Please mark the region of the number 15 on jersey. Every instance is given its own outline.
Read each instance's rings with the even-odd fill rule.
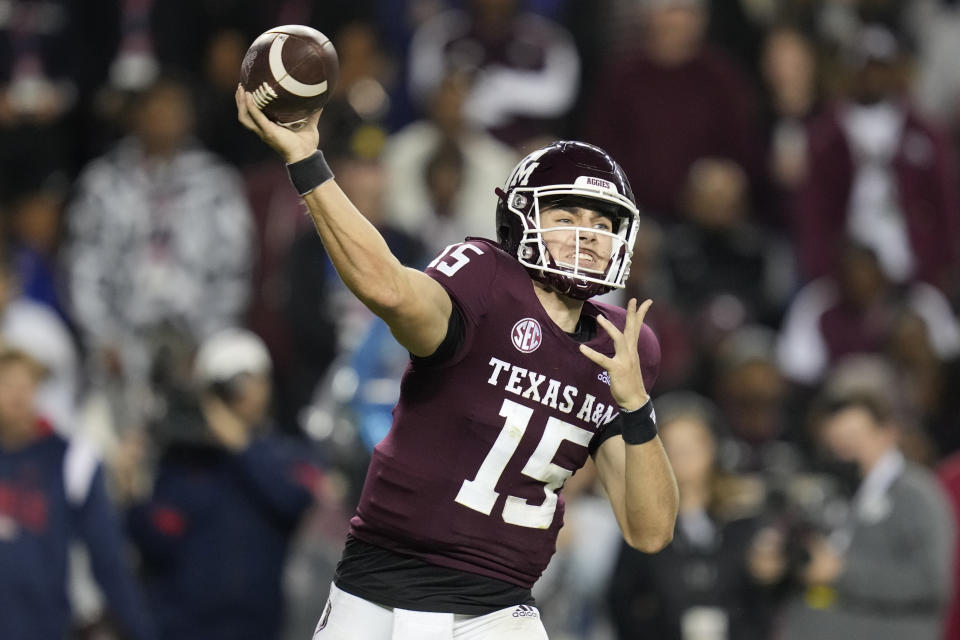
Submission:
[[[529,504],[527,500],[516,496],[508,496],[502,512],[502,518],[507,523],[530,528],[547,529],[552,524],[558,501],[557,491],[574,472],[552,462],[563,442],[568,440],[586,447],[594,436],[592,432],[551,416],[547,421],[543,435],[535,450],[526,463],[521,473],[544,484],[545,499],[541,505]],[[505,419],[504,425],[473,479],[465,479],[454,501],[460,504],[489,516],[499,496],[496,487],[508,463],[515,453],[532,417],[533,409],[505,398],[499,415]]]

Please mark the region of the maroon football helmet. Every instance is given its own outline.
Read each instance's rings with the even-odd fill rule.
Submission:
[[[610,155],[596,146],[577,141],[557,141],[527,155],[513,170],[503,189],[498,189],[497,226],[498,241],[504,250],[517,258],[533,278],[570,297],[584,299],[623,287],[628,275],[639,218],[639,214],[630,185],[622,169]],[[558,201],[610,214],[614,221],[613,233],[592,228],[575,227],[578,244],[581,231],[611,236],[611,254],[605,269],[595,270],[580,262],[580,252],[577,246],[574,264],[559,262],[551,256],[543,241],[542,232],[559,229],[544,229],[541,223],[541,211]]]

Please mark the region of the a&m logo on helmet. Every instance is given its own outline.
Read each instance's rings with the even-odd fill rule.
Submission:
[[[539,159],[549,148],[543,148],[535,151],[527,155],[514,169],[507,181],[506,188],[521,187],[527,185],[533,172],[540,164]]]
[[[536,319],[530,318],[524,318],[515,324],[511,332],[511,337],[514,347],[524,353],[531,353],[537,350],[542,342],[542,332],[540,324]]]

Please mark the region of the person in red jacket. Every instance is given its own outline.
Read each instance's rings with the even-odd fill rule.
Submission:
[[[958,526],[960,526],[960,452],[956,452],[943,460],[937,468],[937,475],[952,507]],[[949,603],[948,612],[945,622],[944,640],[960,640],[960,590],[956,589],[956,585],[960,585],[960,537],[957,542],[957,550],[954,557],[953,575],[954,593]]]
[[[751,192],[756,186],[761,174],[761,133],[757,118],[758,97],[749,82],[745,71],[728,53],[706,41],[707,11],[705,0],[646,0],[640,2],[641,28],[636,38],[641,44],[637,53],[615,57],[600,74],[583,127],[583,139],[605,149],[622,164],[624,171],[633,181],[637,205],[646,213],[668,223],[682,220],[681,198],[694,164],[704,158],[731,160],[744,170]]]
[[[921,280],[940,286],[950,296],[956,284],[948,285],[949,274],[957,269],[960,232],[960,197],[950,142],[945,131],[922,117],[901,91],[902,49],[892,33],[882,27],[869,25],[862,30],[847,60],[851,77],[848,97],[835,104],[809,126],[809,175],[799,189],[793,223],[800,270],[804,281],[836,272],[846,236],[874,250],[888,278],[899,283]]]

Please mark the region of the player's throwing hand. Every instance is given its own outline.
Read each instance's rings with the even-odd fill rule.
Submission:
[[[602,315],[597,315],[597,322],[610,336],[614,343],[616,353],[612,359],[583,344],[579,347],[582,354],[598,365],[604,368],[609,374],[611,395],[620,407],[627,411],[633,411],[643,406],[649,398],[644,385],[638,354],[637,344],[645,316],[653,301],[647,300],[638,307],[636,298],[631,298],[628,304],[624,328],[622,332]]]
[[[244,91],[239,83],[235,93],[239,120],[244,126],[257,134],[260,138],[281,155],[287,164],[292,164],[310,156],[316,151],[319,143],[319,134],[317,125],[322,109],[312,115],[304,126],[295,131],[277,124],[268,119],[255,104],[252,94]]]

